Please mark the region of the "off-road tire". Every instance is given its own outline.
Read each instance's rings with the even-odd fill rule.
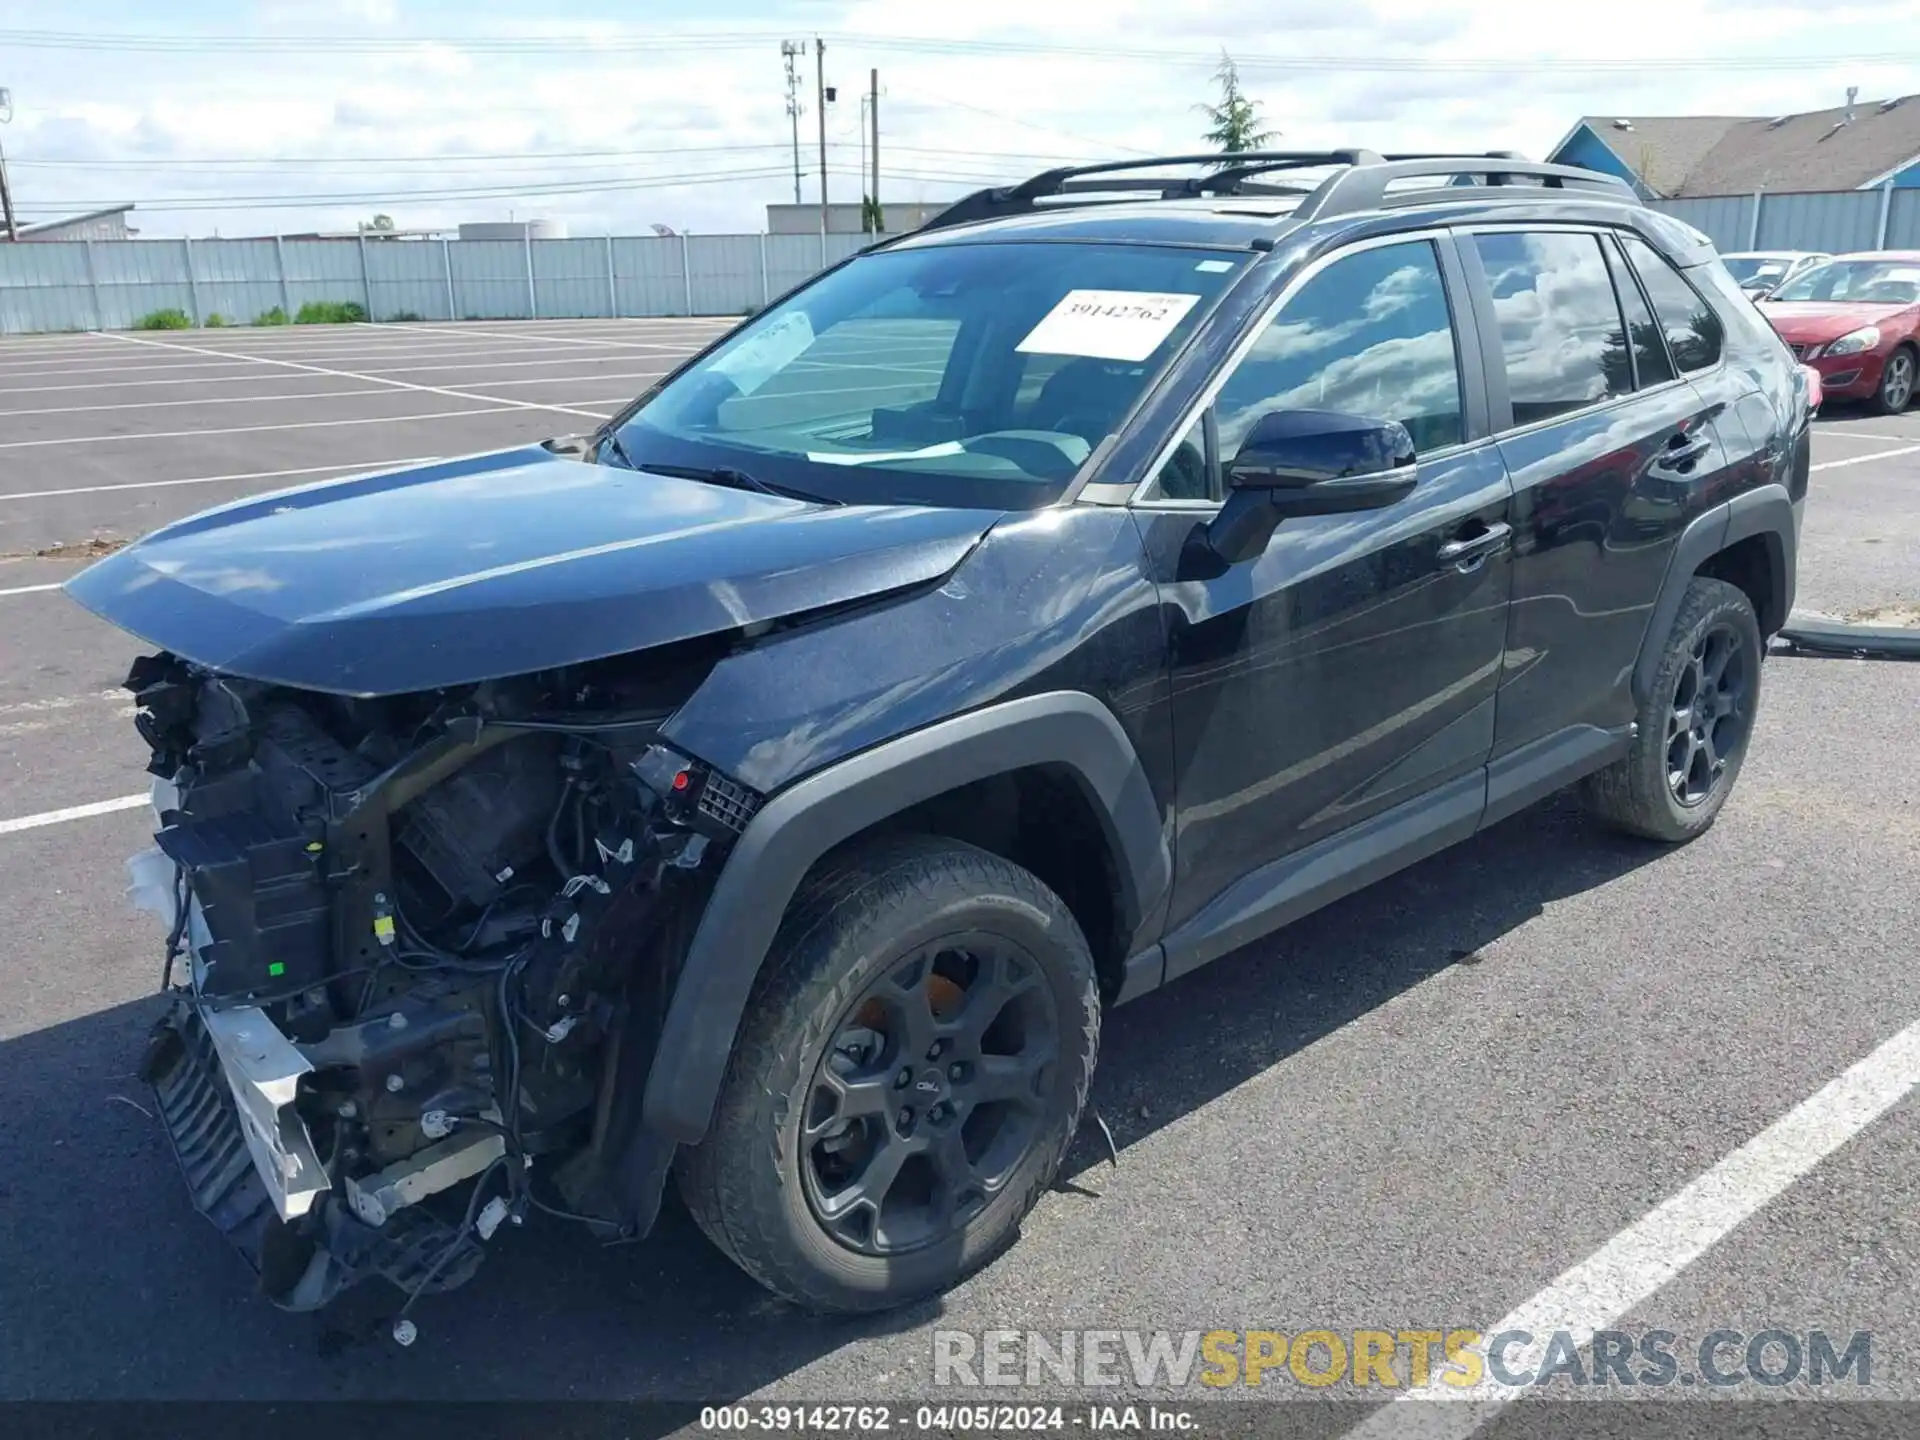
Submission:
[[[767,1288],[811,1312],[881,1311],[946,1290],[994,1258],[1017,1237],[1018,1226],[1050,1184],[1080,1120],[1096,1060],[1100,1012],[1094,963],[1080,927],[1061,899],[1025,869],[988,852],[945,838],[896,834],[823,860],[793,900],[750,998],[708,1133],[676,1166],[677,1184],[688,1211],[716,1247]],[[1035,960],[1056,1006],[1058,1050],[1037,1139],[999,1192],[953,1241],[891,1257],[866,1255],[841,1245],[817,1221],[803,1192],[798,1124],[815,1071],[849,1008],[886,969],[931,938],[962,929],[1008,935]]]
[[[1649,694],[1638,715],[1637,734],[1627,755],[1581,781],[1577,794],[1586,810],[1611,825],[1636,836],[1668,843],[1688,842],[1711,827],[1732,789],[1745,758],[1759,704],[1764,645],[1749,597],[1734,585],[1714,578],[1696,577],[1690,581],[1664,649]],[[1721,624],[1730,625],[1743,648],[1750,675],[1744,731],[1720,778],[1706,798],[1693,805],[1681,805],[1669,782],[1667,721],[1681,677],[1702,637]]]

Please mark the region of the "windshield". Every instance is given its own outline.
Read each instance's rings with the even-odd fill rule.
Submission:
[[[1770,295],[1772,301],[1835,301],[1905,305],[1920,302],[1920,260],[1853,260],[1831,262],[1812,267]]]
[[[862,503],[922,503],[1018,510],[1052,502],[1177,350],[1250,256],[1162,246],[1045,242],[920,246],[863,255],[770,310],[659,391],[618,428],[619,448],[632,463],[727,468],[794,491]]]
[[[1786,274],[1791,262],[1784,258],[1768,256],[1732,256],[1724,258],[1723,263],[1736,282],[1745,287],[1771,282]]]

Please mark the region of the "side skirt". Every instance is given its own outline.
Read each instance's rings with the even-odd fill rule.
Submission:
[[[1615,728],[1575,725],[1500,757],[1483,769],[1439,787],[1302,850],[1273,861],[1235,883],[1157,944],[1129,958],[1116,1004],[1126,1002],[1465,839],[1626,754],[1636,731],[1631,724]]]

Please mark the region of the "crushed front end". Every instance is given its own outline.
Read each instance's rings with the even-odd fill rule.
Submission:
[[[305,1311],[376,1275],[412,1298],[466,1281],[498,1228],[540,1210],[582,1222],[603,1241],[650,1229],[674,1147],[639,1123],[647,1066],[689,933],[721,857],[759,802],[749,790],[656,743],[660,725],[713,664],[711,644],[690,642],[653,653],[443,691],[365,699],[291,689],[218,673],[162,653],[137,660],[127,680],[152,757],[157,846],[131,859],[132,895],[166,925],[165,1010],[143,1065],[196,1206],[237,1245],[277,1305]]]

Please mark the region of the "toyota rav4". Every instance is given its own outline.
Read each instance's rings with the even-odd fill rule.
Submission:
[[[1685,842],[1711,826],[1742,768],[1760,699],[1765,641],[1789,613],[1809,452],[1806,379],[1702,238],[1601,175],[1512,159],[1337,152],[1171,158],[1059,171],[968,197],[917,233],[871,246],[736,327],[590,434],[247,498],[161,529],[70,580],[75,599],[153,646],[127,678],[151,761],[158,845],[131,861],[134,893],[167,927],[165,1005],[144,1065],[196,1206],[240,1247],[275,1303],[306,1310],[375,1275],[413,1301],[467,1280],[504,1222],[558,1215],[605,1242],[649,1233],[670,1178],[715,1246],[773,1291],[818,1311],[875,1309],[944,1290],[1006,1247],[1056,1170],[1086,1106],[1105,1014],[1573,783],[1599,818],[1657,842]]]

